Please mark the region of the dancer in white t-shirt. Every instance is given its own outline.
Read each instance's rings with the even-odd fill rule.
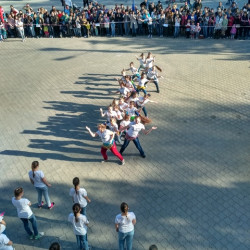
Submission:
[[[48,208],[48,209],[52,209],[55,205],[55,203],[50,201],[48,190],[48,187],[51,187],[51,184],[48,183],[44,175],[43,171],[39,170],[39,162],[37,161],[33,161],[31,166],[32,170],[28,173],[31,183],[33,184],[37,191],[38,195],[38,208],[41,208],[44,204],[44,202],[42,200],[42,195],[43,195],[47,204]]]
[[[108,160],[107,151],[108,149],[120,160],[122,165],[126,164],[125,163],[125,161],[121,154],[117,151],[117,148],[114,139],[114,135],[116,134],[110,130],[106,129],[106,125],[102,124],[99,124],[98,127],[98,131],[94,133],[92,132],[90,128],[86,126],[86,128],[89,133],[92,137],[97,137],[97,136],[101,137],[102,142],[101,153],[104,159],[105,160],[101,162],[105,162]]]
[[[86,212],[87,204],[91,202],[91,201],[87,195],[87,191],[83,188],[80,187],[80,181],[78,177],[75,177],[73,180],[73,182],[74,188],[71,188],[69,194],[72,198],[73,199],[73,203],[79,203],[81,207],[81,214],[86,215]]]
[[[43,233],[38,233],[37,224],[36,218],[32,211],[30,207],[31,206],[31,202],[27,199],[26,198],[22,198],[24,193],[23,188],[21,187],[19,187],[15,189],[14,192],[15,197],[12,198],[12,203],[17,209],[18,216],[22,221],[23,222],[25,231],[27,232],[30,238],[30,239],[34,239],[36,240],[42,237],[43,235]],[[32,224],[33,232],[31,230],[29,226],[29,222]]]
[[[86,216],[81,214],[81,208],[80,204],[76,203],[73,206],[73,213],[70,213],[68,217],[68,221],[72,223],[74,232],[75,236],[76,234],[77,245],[79,249],[84,249],[89,250],[87,235],[87,227],[89,223]]]
[[[3,217],[4,213],[1,213],[0,216],[0,250],[11,250],[15,249],[13,247],[13,242],[9,240],[9,239],[5,234],[4,232],[6,228],[6,223],[3,219]]]
[[[128,129],[126,135],[124,142],[120,150],[120,152],[122,155],[124,151],[131,141],[133,141],[133,142],[138,150],[139,150],[140,154],[144,159],[146,156],[144,152],[142,146],[141,148],[140,142],[138,136],[140,131],[141,131],[146,135],[150,133],[153,130],[157,129],[157,127],[152,127],[151,129],[147,130],[146,130],[144,125],[141,122],[141,118],[138,116],[136,116],[134,122],[132,122],[127,126],[122,129]]]
[[[119,246],[119,250],[124,250],[125,248],[125,243],[126,245],[126,249],[128,250],[132,250],[133,241],[134,231],[134,226],[136,223],[136,217],[134,213],[132,212],[128,212],[129,209],[127,204],[124,202],[120,205],[121,213],[116,216],[115,221],[115,228],[119,235],[118,234],[119,241],[118,239]]]
[[[13,242],[9,240],[9,239],[6,235],[2,233],[1,235],[0,233],[0,250],[14,250],[13,245],[12,247],[13,243]]]

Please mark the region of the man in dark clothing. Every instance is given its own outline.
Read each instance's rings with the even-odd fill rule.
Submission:
[[[124,36],[123,35],[123,16],[120,9],[118,9],[116,14],[115,15],[115,21],[118,28],[118,35]]]
[[[149,5],[147,1],[148,0],[143,0],[145,1],[140,4],[141,9],[143,7],[148,10]]]

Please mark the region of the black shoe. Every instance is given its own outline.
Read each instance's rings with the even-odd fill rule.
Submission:
[[[141,155],[142,158],[146,158],[146,155]]]

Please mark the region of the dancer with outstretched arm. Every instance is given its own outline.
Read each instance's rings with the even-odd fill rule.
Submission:
[[[133,142],[138,150],[139,150],[140,154],[144,159],[146,156],[143,149],[140,144],[140,142],[138,136],[140,131],[141,131],[146,135],[150,133],[153,130],[157,129],[157,127],[152,127],[151,129],[147,130],[146,130],[144,125],[141,122],[141,118],[138,116],[137,116],[134,121],[135,122],[132,122],[127,126],[123,128],[123,130],[128,129],[126,135],[124,142],[120,150],[120,152],[122,155],[124,151],[131,141],[133,141]]]
[[[102,124],[99,124],[98,127],[98,131],[94,133],[92,132],[90,128],[86,126],[86,128],[89,133],[92,137],[97,137],[97,136],[101,137],[102,142],[101,153],[104,159],[105,160],[101,162],[105,162],[108,161],[107,151],[108,149],[121,161],[121,165],[125,165],[125,161],[121,154],[117,151],[117,148],[114,139],[114,134],[115,133],[108,129],[106,129],[106,125]]]

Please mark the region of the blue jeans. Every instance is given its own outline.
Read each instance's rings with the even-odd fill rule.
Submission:
[[[42,203],[42,195],[44,195],[45,200],[49,208],[51,205],[51,204],[48,192],[48,187],[46,186],[44,187],[36,187],[36,188],[38,195],[38,205],[40,206]]]
[[[78,248],[82,250],[84,248],[86,250],[90,249],[89,248],[88,246],[87,233],[84,235],[76,235],[77,244]]]
[[[111,23],[111,34],[113,38],[115,35],[115,23]]]
[[[141,155],[141,156],[145,156],[145,154],[140,144],[139,138],[138,137],[134,139],[133,142],[134,143],[136,147],[139,151]],[[125,138],[124,142],[120,150],[121,155],[129,144],[130,142],[131,141]]]
[[[124,26],[125,34],[127,37],[129,34],[130,29],[129,24],[131,23],[127,22],[124,22]]]
[[[147,93],[148,92],[144,89],[143,88],[139,89],[137,88],[136,90],[139,95],[139,93],[141,90],[144,94],[145,96]]]
[[[148,24],[148,31],[149,35],[152,35],[152,25]]]
[[[128,250],[132,250],[133,238],[134,234],[134,230],[132,231],[127,233],[123,233],[119,232],[119,250],[124,250],[125,248],[125,241],[126,243],[126,249]]]
[[[175,38],[179,36],[180,26],[175,26],[174,36]]]
[[[145,116],[147,117],[147,111],[145,107],[146,106],[142,107],[142,111],[143,111]]]
[[[87,206],[83,207],[81,207],[81,214],[86,216],[86,210]]]
[[[24,218],[20,218],[22,221],[24,225],[25,231],[29,234],[27,235],[32,236],[33,234],[29,226],[29,222],[30,220],[34,233],[35,237],[36,236],[38,235],[38,231],[37,226],[36,218],[33,213],[28,219]]]

